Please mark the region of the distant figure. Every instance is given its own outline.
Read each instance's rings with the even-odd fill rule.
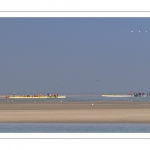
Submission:
[[[13,93],[13,97],[15,97],[15,93]]]
[[[130,89],[129,95],[133,96],[132,95],[132,91]]]

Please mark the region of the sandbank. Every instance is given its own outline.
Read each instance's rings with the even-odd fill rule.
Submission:
[[[150,102],[134,102],[116,101],[110,102],[112,101],[103,102],[105,101],[100,101],[78,102],[25,102],[14,102],[8,101],[10,102],[0,102],[0,123],[150,123]]]

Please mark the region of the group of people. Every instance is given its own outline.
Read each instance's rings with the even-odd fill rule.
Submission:
[[[139,97],[144,96],[145,93],[139,93],[141,92],[137,93],[134,93],[134,97]]]
[[[140,93],[142,92],[137,92],[139,93],[135,92],[134,95],[134,97],[144,97],[142,96],[147,95],[148,98],[150,95],[150,93],[145,94],[144,92]],[[133,96],[132,95],[132,91],[130,91],[129,95]]]
[[[4,95],[4,98],[9,98],[9,95]]]
[[[49,97],[58,97],[58,94],[54,93],[55,94],[49,93],[46,95]]]
[[[49,93],[46,95],[39,94],[31,95],[28,94],[24,95],[15,95],[15,93],[13,93],[13,97],[43,97],[41,96],[45,97],[43,96],[52,97],[53,98],[58,97],[58,94],[55,93],[51,94],[53,93]],[[9,95],[4,95],[4,98],[9,98]]]

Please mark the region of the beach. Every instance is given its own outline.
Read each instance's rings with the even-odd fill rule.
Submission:
[[[142,102],[126,101],[128,102],[122,101],[100,101],[78,102],[40,102],[33,101],[31,102],[20,102],[10,101],[8,102],[0,102],[0,123],[150,123],[150,102]]]

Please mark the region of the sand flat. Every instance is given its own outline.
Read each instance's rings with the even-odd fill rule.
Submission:
[[[0,123],[5,122],[9,123],[15,122],[22,123],[38,123],[36,122],[43,123],[97,123],[150,123],[150,102],[117,102],[94,102],[90,101],[92,102],[35,102],[0,102]]]

